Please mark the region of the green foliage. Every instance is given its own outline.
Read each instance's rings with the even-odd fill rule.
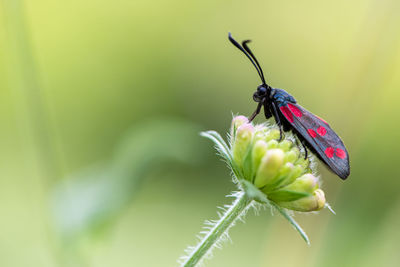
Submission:
[[[78,240],[84,235],[95,232],[112,222],[121,211],[133,200],[148,172],[152,171],[163,163],[169,165],[179,162],[186,164],[195,164],[202,158],[204,149],[200,146],[197,136],[199,126],[185,121],[166,117],[166,118],[145,122],[139,126],[129,130],[118,145],[114,154],[109,161],[100,163],[93,167],[84,170],[65,179],[56,186],[53,193],[52,208],[57,228],[62,236],[68,241]]]

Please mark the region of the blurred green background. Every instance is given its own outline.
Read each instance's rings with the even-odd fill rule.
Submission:
[[[310,248],[282,217],[263,210],[258,217],[249,212],[246,224],[240,223],[230,231],[233,243],[226,243],[223,250],[216,250],[209,266],[399,266],[400,182],[397,165],[399,160],[400,34],[400,2],[395,0],[373,1],[184,1],[180,0],[158,1],[133,0],[97,1],[1,0],[0,10],[0,266],[177,266],[176,261],[187,245],[193,245],[205,219],[216,218],[217,207],[230,202],[224,196],[234,189],[228,170],[215,154],[211,143],[197,135],[200,130],[214,129],[223,133],[227,131],[233,113],[248,115],[256,108],[251,96],[260,81],[254,69],[243,55],[227,41],[227,34],[230,30],[238,40],[253,39],[251,46],[263,67],[269,85],[287,90],[307,109],[329,121],[345,142],[350,153],[351,175],[345,183],[320,165],[327,199],[338,214],[334,215],[325,209],[317,214],[294,216],[312,238]]]

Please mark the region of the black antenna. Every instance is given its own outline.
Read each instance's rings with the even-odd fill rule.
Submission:
[[[259,63],[254,55],[250,49],[247,45],[247,43],[251,42],[251,40],[246,40],[242,42],[242,45],[243,47],[254,60],[257,65],[259,70],[260,70],[262,79],[265,85],[265,80],[263,72],[261,67]]]
[[[257,64],[253,61],[252,57],[255,58],[253,54],[251,52],[251,50],[249,54],[237,41],[232,38],[230,31],[228,34],[228,37],[231,43],[244,53],[249,59],[252,63],[256,69],[264,85],[265,83],[266,85],[262,70],[261,69],[258,63],[256,59]],[[248,48],[246,44],[247,41],[243,42],[244,46]],[[252,55],[253,56],[251,57],[250,55]]]

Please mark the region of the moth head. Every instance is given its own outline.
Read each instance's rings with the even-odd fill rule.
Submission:
[[[257,89],[253,95],[253,100],[256,102],[260,102],[267,96],[267,92],[268,90],[266,86],[266,85],[263,84],[259,86],[258,85]]]

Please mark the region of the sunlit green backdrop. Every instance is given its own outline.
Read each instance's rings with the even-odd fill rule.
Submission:
[[[1,0],[0,12],[0,266],[176,266],[176,261],[187,245],[193,245],[205,219],[216,218],[216,207],[229,203],[225,196],[233,189],[228,170],[215,154],[210,143],[199,136],[199,131],[211,129],[226,132],[233,113],[248,115],[256,108],[251,96],[260,81],[254,69],[243,55],[227,41],[228,30],[239,40],[251,38],[253,49],[263,67],[270,85],[288,90],[303,106],[327,120],[343,139],[350,153],[351,174],[347,181],[342,181],[320,164],[319,169],[327,199],[338,215],[333,215],[326,209],[316,214],[295,216],[311,237],[311,247],[307,246],[285,220],[265,209],[259,216],[249,212],[246,224],[239,223],[231,232],[232,243],[226,243],[222,251],[216,250],[209,266],[399,266],[400,214],[399,136],[400,108],[400,2],[396,0],[370,1],[185,1],[181,0],[157,1],[132,0],[97,1]]]

